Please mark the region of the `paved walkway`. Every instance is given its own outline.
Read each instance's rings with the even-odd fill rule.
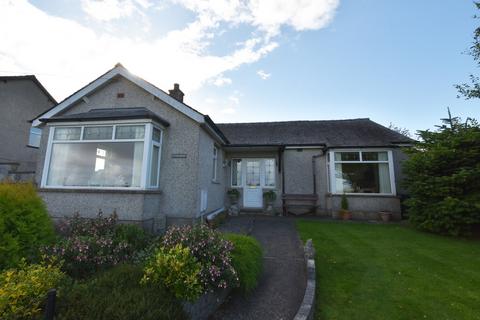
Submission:
[[[238,217],[232,218],[221,228],[225,231],[239,231],[243,233],[251,230],[251,234],[260,242],[264,250],[264,271],[257,288],[247,296],[237,293],[232,294],[229,300],[213,315],[211,319],[236,319],[291,320],[297,312],[303,298],[306,282],[306,274],[302,244],[295,229],[294,220],[290,218],[274,217],[257,217]]]

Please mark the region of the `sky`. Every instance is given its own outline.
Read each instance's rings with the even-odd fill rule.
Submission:
[[[468,80],[468,75],[480,73],[471,56],[464,54],[473,41],[473,32],[480,22],[472,17],[477,13],[472,0],[404,0],[162,0],[0,0],[0,75],[35,74],[55,98],[60,101],[120,62],[133,73],[167,91],[177,82],[185,94],[185,102],[203,113],[210,115],[215,122],[236,122],[368,118],[387,126],[391,123],[411,130],[434,128],[446,114],[449,106],[454,116],[480,118],[480,100],[459,99],[454,85]]]

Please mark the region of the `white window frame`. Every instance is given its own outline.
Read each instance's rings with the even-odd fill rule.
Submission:
[[[218,161],[219,148],[214,143],[213,148],[213,153],[212,174],[212,182],[217,182]]]
[[[151,153],[148,158],[149,160],[150,158],[149,166],[147,174],[149,182],[148,185],[149,188],[158,188],[160,185],[160,168],[161,162],[163,135],[163,131],[159,126],[155,125],[154,124],[151,128],[150,137],[151,135],[151,144],[150,149]],[[157,184],[153,185],[150,180],[151,178],[151,170],[153,166],[152,159],[154,146],[158,147],[159,149],[159,155],[157,171]],[[158,142],[154,140],[153,139],[153,130],[156,129],[160,131],[160,137]]]
[[[329,156],[327,164],[328,168],[329,187],[331,194],[336,195],[340,195],[344,192],[337,192],[336,189],[335,164],[338,163],[388,163],[390,183],[391,185],[391,193],[344,193],[347,195],[374,196],[396,196],[396,189],[394,169],[393,156],[392,150],[386,149],[333,149],[329,151]],[[360,161],[335,161],[335,152],[358,152]],[[383,160],[371,161],[363,161],[363,153],[367,153],[370,152],[387,152],[388,161]]]
[[[240,188],[242,187],[244,183],[243,182],[243,159],[239,158],[233,158],[231,159],[230,172],[230,184],[232,188]],[[239,161],[240,165],[240,179],[241,180],[237,181],[237,185],[233,185],[233,174],[234,176],[233,165],[234,161]]]
[[[272,189],[272,190],[276,189],[277,184],[277,180],[276,173],[277,163],[276,158],[272,157],[265,158],[232,158],[232,164],[234,160],[241,160],[241,167],[240,165],[241,170],[240,185],[232,185],[233,179],[233,165],[230,166],[230,188],[244,188],[246,181],[246,160],[256,160],[260,161],[260,188],[265,189]],[[265,186],[266,179],[265,160],[274,160],[274,186]]]
[[[120,120],[116,121],[103,121],[81,122],[69,122],[50,124],[48,126],[48,140],[46,153],[42,172],[41,187],[47,189],[87,189],[110,190],[146,190],[157,189],[159,186],[161,158],[161,153],[163,141],[163,135],[164,127],[150,120]],[[97,143],[100,142],[111,142],[115,143],[122,142],[144,142],[142,169],[140,187],[110,187],[88,186],[66,186],[56,185],[58,186],[47,185],[47,181],[51,162],[52,150],[53,144],[70,143]],[[151,159],[153,144],[152,134],[154,126],[161,131],[160,143],[156,143],[160,148],[159,158],[158,181],[157,186],[150,186],[148,182],[150,177]],[[115,139],[115,135],[117,126],[129,126],[132,125],[145,125],[145,133],[143,139]],[[84,127],[91,127],[94,126],[113,126],[112,135],[112,139],[92,140],[83,140],[83,135]],[[65,127],[81,127],[80,140],[54,140],[55,128],[62,128]]]

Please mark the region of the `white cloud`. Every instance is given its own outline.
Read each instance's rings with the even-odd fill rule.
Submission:
[[[221,74],[213,81],[213,83],[214,85],[220,87],[232,84],[232,79],[225,77]]]
[[[262,80],[268,80],[266,79],[270,78],[271,74],[269,73],[267,73],[263,70],[259,70],[258,69],[257,74]]]
[[[280,31],[282,26],[289,26],[297,30],[310,30],[322,28],[331,18],[340,0],[169,0],[175,5],[180,5],[195,14],[195,19],[184,27],[147,39],[140,34],[137,38],[111,32],[109,28],[99,29],[69,19],[51,15],[34,6],[26,0],[0,0],[0,73],[35,73],[58,100],[70,94],[110,68],[117,62],[121,62],[134,73],[163,88],[169,88],[173,82],[179,82],[186,93],[199,89],[207,82],[221,87],[231,84],[233,79],[223,76],[225,72],[235,70],[245,64],[253,63],[265,57],[279,45],[274,38]],[[81,6],[88,16],[102,22],[120,21],[137,14],[148,21],[147,14],[159,14],[159,2],[151,0],[81,0]],[[256,31],[224,55],[215,55],[208,50],[226,27],[243,24],[255,27]],[[226,98],[232,106],[222,106],[225,110],[239,105],[239,97]]]
[[[97,20],[102,21],[109,21],[126,17],[131,16],[135,12],[142,13],[141,9],[147,9],[153,4],[147,0],[82,0],[82,9],[90,16]]]

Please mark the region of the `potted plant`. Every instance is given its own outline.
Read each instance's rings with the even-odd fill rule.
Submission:
[[[380,216],[383,222],[387,222],[391,221],[392,217],[392,212],[388,211],[381,211],[380,214]]]
[[[341,200],[341,207],[340,214],[343,220],[350,220],[352,217],[352,215],[350,211],[349,212],[349,207],[348,200],[345,193],[343,193]]]
[[[276,193],[272,190],[270,190],[263,193],[263,197],[267,205],[273,205],[274,202],[276,198]]]
[[[240,193],[238,189],[229,189],[227,192],[227,194],[229,198],[231,204],[233,205],[237,203],[240,195]]]
[[[272,190],[270,190],[263,193],[263,197],[265,201],[266,207],[266,212],[274,214],[273,205],[276,198],[276,193]]]

